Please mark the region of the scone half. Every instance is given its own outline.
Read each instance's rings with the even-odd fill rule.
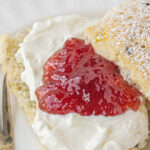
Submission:
[[[97,53],[110,60],[116,63],[120,68],[125,79],[134,84],[136,84],[136,86],[149,100],[150,94],[150,38],[150,7],[149,3],[145,1],[135,0],[128,0],[123,4],[119,7],[115,8],[107,13],[102,19],[99,23],[89,27],[85,30],[85,34],[87,38],[92,44],[95,49],[96,53]]]

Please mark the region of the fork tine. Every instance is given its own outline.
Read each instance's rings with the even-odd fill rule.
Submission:
[[[12,124],[11,116],[10,105],[9,92],[7,87],[7,83],[6,74],[3,81],[2,102],[2,126],[3,130],[2,128],[2,133],[0,133],[0,150],[13,150],[13,139]]]
[[[7,86],[7,82],[6,75],[5,75],[3,83],[3,88],[2,99],[3,115],[2,113],[3,117],[3,134],[8,135],[10,135],[11,137],[12,133],[12,125],[11,114],[10,105],[9,92]]]

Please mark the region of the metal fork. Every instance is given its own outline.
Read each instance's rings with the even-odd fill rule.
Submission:
[[[2,121],[1,119],[2,123],[2,132],[0,134],[0,150],[13,150],[13,137],[12,126],[11,113],[10,106],[9,91],[7,85],[7,83],[6,74],[3,81],[2,100],[1,98],[2,102]]]

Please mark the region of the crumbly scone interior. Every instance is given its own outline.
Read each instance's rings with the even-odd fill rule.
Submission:
[[[17,62],[15,55],[19,47],[19,42],[20,44],[23,40],[25,36],[25,34],[20,34],[17,34],[13,37],[8,37],[8,35],[4,35],[0,37],[0,62],[2,65],[2,70],[7,74],[8,84],[9,84],[11,88],[11,92],[16,96],[20,107],[24,110],[25,114],[26,114],[29,121],[31,123],[33,122],[36,110],[36,106],[35,102],[30,100],[29,91],[28,87],[27,86],[21,79],[21,73],[23,72],[24,68],[23,64]]]

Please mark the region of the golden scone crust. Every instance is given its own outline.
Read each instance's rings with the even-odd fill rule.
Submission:
[[[101,21],[96,24],[97,25],[89,26],[85,31],[85,35],[92,44],[95,49],[96,53],[97,53],[110,60],[116,63],[127,77],[134,83],[135,83],[138,88],[144,95],[150,99],[150,3],[139,1],[141,0],[129,0],[122,4],[121,6],[117,7],[110,11],[103,17]]]
[[[29,91],[28,87],[25,84],[21,79],[21,74],[24,69],[24,66],[16,61],[15,55],[19,47],[19,43],[20,43],[23,41],[25,34],[15,34],[17,35],[12,38],[8,37],[8,35],[4,35],[0,37],[0,64],[2,64],[2,69],[7,75],[8,82],[11,88],[12,93],[16,96],[20,107],[24,110],[30,123],[32,123],[33,120],[35,115],[36,106],[35,102],[34,102],[30,100]]]

